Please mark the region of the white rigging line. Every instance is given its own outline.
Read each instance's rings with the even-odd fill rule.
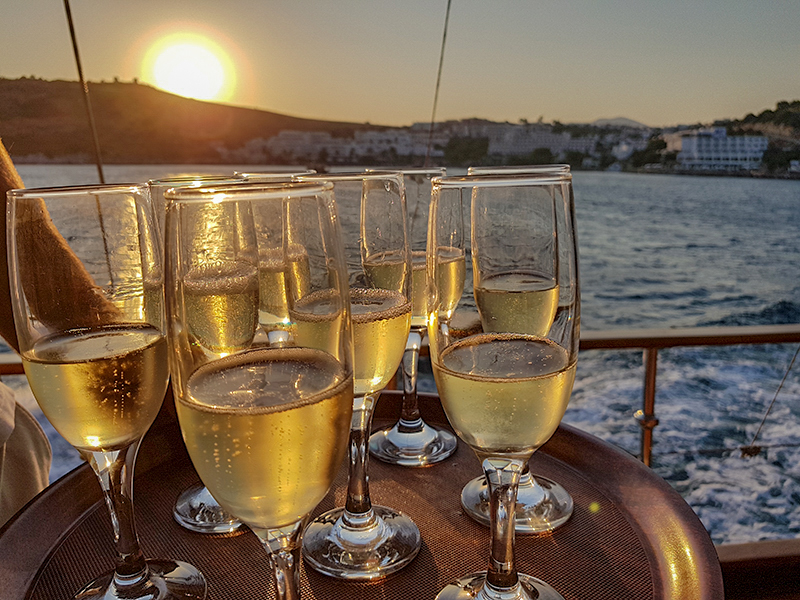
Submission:
[[[426,155],[424,166],[429,166],[432,147],[432,142],[438,97],[440,85],[446,38],[451,4],[451,0],[448,0],[447,5],[442,40],[434,98],[432,113],[427,146]]]
[[[742,448],[741,450],[743,456],[754,456],[758,454],[762,448],[754,445],[770,413],[785,382],[788,375],[791,370],[800,351],[800,346],[798,346],[782,379],[766,411],[758,428],[753,437],[751,444]]]
[[[70,7],[69,0],[64,0],[64,5],[75,58],[79,78],[83,91],[83,96],[93,140],[95,159],[100,183],[104,185],[105,181],[102,166],[99,142],[89,95],[88,85],[84,78],[71,11]]]

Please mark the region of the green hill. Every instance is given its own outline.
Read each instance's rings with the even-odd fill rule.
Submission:
[[[222,163],[217,148],[237,149],[253,138],[269,138],[283,129],[328,131],[335,135],[351,135],[354,130],[372,127],[366,124],[331,122],[298,118],[265,111],[187,99],[135,82],[89,83],[89,93],[100,144],[103,162],[121,164],[173,163]],[[31,78],[11,79],[0,78],[0,136],[13,158],[19,162],[46,160],[61,162],[93,162],[94,151],[81,86],[77,81],[49,81]]]

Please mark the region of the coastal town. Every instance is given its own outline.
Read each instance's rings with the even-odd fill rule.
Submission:
[[[139,82],[89,82],[102,162],[110,164],[305,164],[323,170],[328,167],[361,165],[414,166],[433,164],[449,167],[567,163],[575,170],[713,174],[800,178],[800,100],[778,102],[775,108],[738,119],[655,128],[624,118],[603,119],[581,124],[538,121],[499,122],[478,118],[416,123],[406,126],[324,121],[180,97]],[[51,81],[26,77],[0,80],[0,122],[4,123],[3,139],[17,163],[95,163],[81,89],[76,81]]]
[[[763,157],[770,144],[769,138],[762,135],[729,135],[724,126],[681,128],[660,131],[622,119],[598,125],[570,126],[540,123],[498,123],[476,119],[433,124],[418,123],[406,128],[391,128],[355,131],[351,137],[336,136],[328,132],[283,130],[271,138],[255,138],[234,151],[219,146],[220,158],[232,162],[314,162],[343,165],[374,162],[391,164],[404,163],[411,164],[423,157],[447,164],[466,162],[495,162],[499,164],[565,162],[578,169],[595,170],[617,170],[642,168],[646,170],[739,173],[760,171],[763,166]],[[800,160],[790,160],[786,172],[800,174]]]

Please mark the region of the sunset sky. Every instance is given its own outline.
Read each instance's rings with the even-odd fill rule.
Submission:
[[[719,118],[738,118],[775,107],[777,101],[800,99],[800,11],[796,0],[747,2],[742,0],[452,0],[436,120],[477,117],[500,121],[538,120],[578,123],[624,116],[654,127],[710,121]],[[309,118],[404,126],[431,118],[447,0],[295,0],[282,2],[259,0],[134,0],[70,0],[85,76],[91,81],[132,80],[232,104]],[[34,76],[46,79],[78,79],[62,0],[3,0],[0,15],[4,26],[0,44],[0,77]],[[183,81],[191,57],[202,74]],[[158,79],[153,68],[160,57]],[[199,91],[188,88],[202,82]]]

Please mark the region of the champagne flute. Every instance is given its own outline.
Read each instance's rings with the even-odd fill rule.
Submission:
[[[464,337],[455,337],[438,317],[439,298],[433,288],[428,331],[433,370],[443,407],[454,430],[475,452],[481,462],[490,491],[491,555],[487,572],[468,575],[445,587],[438,596],[439,600],[471,598],[515,600],[522,599],[559,600],[563,598],[549,585],[533,576],[517,573],[514,560],[514,526],[516,490],[526,461],[554,434],[566,409],[573,384],[578,353],[579,309],[577,270],[572,266],[577,248],[566,249],[559,238],[555,195],[571,177],[568,173],[546,177],[522,175],[448,177],[434,180],[428,246],[428,281],[435,281],[440,267],[437,220],[443,199],[453,196],[471,199],[471,248],[473,275],[472,299],[480,312],[482,332]],[[559,316],[559,287],[566,276],[577,295]]]
[[[116,547],[116,569],[86,585],[74,598],[86,599],[205,598],[206,586],[202,573],[189,564],[171,560],[145,560],[136,533],[133,508],[133,470],[137,452],[145,434],[159,412],[168,385],[167,350],[163,312],[163,269],[160,240],[149,192],[145,185],[120,184],[15,190],[8,193],[9,264],[15,321],[23,364],[32,391],[42,409],[57,431],[78,450],[97,475],[110,513]]]
[[[420,349],[426,332],[427,313],[426,288],[426,252],[428,213],[431,194],[431,178],[445,175],[445,168],[413,169],[403,171],[410,231],[409,236],[412,253],[412,312],[411,327],[401,365],[403,388],[401,415],[397,423],[374,432],[369,438],[370,454],[387,463],[413,467],[427,466],[441,461],[451,456],[457,446],[457,439],[450,431],[425,423],[420,414],[417,395],[417,372]],[[441,287],[451,290],[455,305],[462,294],[465,274],[463,246],[459,244],[454,250],[454,259],[447,264],[451,267],[439,271],[446,280],[441,282]]]
[[[203,482],[224,508],[252,530],[267,551],[278,598],[292,600],[299,598],[299,572],[302,530],[311,512],[328,492],[345,456],[353,403],[353,372],[346,268],[331,184],[287,183],[173,189],[167,192],[167,304],[172,382],[180,426],[189,454]],[[258,259],[256,214],[263,210],[279,215],[286,264],[289,242],[302,245],[308,258],[309,278],[302,289],[288,286],[292,318],[290,343],[273,346],[254,343],[258,322]],[[293,215],[291,222],[280,216]]]
[[[568,491],[557,482],[539,475],[532,475],[526,462],[521,476],[517,495],[515,519],[516,532],[524,534],[540,534],[550,532],[567,522],[572,515],[574,503]],[[489,488],[484,476],[479,476],[467,483],[462,490],[461,503],[466,513],[484,525],[489,525]],[[554,189],[559,231],[559,243],[566,249],[572,248],[570,239],[575,236],[574,226],[574,203],[570,180],[562,184],[562,190]],[[502,174],[509,175],[523,174],[547,176],[570,173],[570,167],[566,164],[545,164],[545,165],[474,167],[468,168],[468,175]],[[570,284],[570,275],[564,275],[559,290],[559,306],[567,306],[573,302],[576,290]],[[558,314],[567,314],[562,310]]]
[[[354,344],[355,396],[350,436],[349,475],[346,504],[317,517],[309,526],[304,536],[304,556],[308,565],[324,574],[341,579],[374,580],[394,572],[411,562],[418,552],[421,544],[419,529],[411,519],[399,511],[371,503],[367,477],[369,432],[375,403],[381,391],[395,374],[402,358],[411,320],[411,268],[403,178],[400,172],[367,172],[351,174],[301,176],[302,181],[332,181],[343,232],[347,257]]]
[[[179,494],[173,507],[173,518],[183,527],[193,532],[214,534],[229,533],[238,530],[242,524],[230,514],[226,513],[202,483],[198,483],[190,486]],[[224,185],[244,181],[240,176],[214,175],[187,175],[183,176],[149,180],[148,184],[155,207],[162,237],[164,233],[166,209],[165,191],[173,188],[198,187],[202,185]]]
[[[290,213],[285,212],[285,206],[273,203],[272,205],[262,205],[254,216],[257,226],[259,257],[259,280],[260,284],[259,311],[260,337],[266,336],[266,343],[270,345],[286,344],[291,336],[288,296],[288,285],[293,284],[302,286],[307,277],[307,257],[302,246],[294,243],[289,238],[287,247],[288,271],[284,269],[283,233],[280,223],[293,217]],[[239,171],[235,173],[250,183],[270,183],[291,182],[293,178],[305,175],[316,174],[315,170],[295,170],[263,171]],[[291,236],[292,227],[285,230]]]

